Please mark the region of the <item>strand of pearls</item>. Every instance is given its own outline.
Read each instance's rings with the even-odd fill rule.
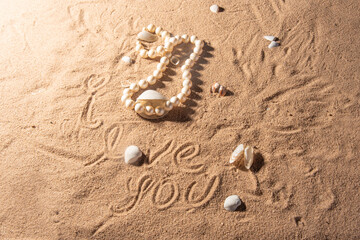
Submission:
[[[190,94],[192,85],[191,76],[192,76],[190,71],[192,67],[201,55],[204,42],[195,36],[189,36],[185,34],[181,36],[177,35],[171,37],[170,33],[164,30],[160,27],[155,27],[152,23],[142,30],[144,30],[157,35],[164,41],[164,45],[160,45],[155,48],[145,49],[143,44],[138,40],[136,44],[136,50],[142,58],[149,58],[153,59],[157,57],[161,57],[159,62],[152,75],[148,76],[146,79],[142,79],[135,83],[130,84],[129,88],[124,89],[123,94],[120,101],[125,104],[126,108],[130,109],[134,109],[136,113],[141,113],[145,112],[147,115],[151,115],[155,114],[159,116],[164,115],[165,111],[170,111],[173,107],[185,102]],[[143,107],[141,103],[136,103],[130,98],[141,89],[146,89],[148,86],[153,85],[163,76],[163,73],[166,69],[170,61],[174,47],[182,43],[188,43],[190,42],[195,45],[192,53],[181,68],[183,82],[181,92],[169,99],[165,104],[164,109],[158,107],[155,109],[150,106]]]

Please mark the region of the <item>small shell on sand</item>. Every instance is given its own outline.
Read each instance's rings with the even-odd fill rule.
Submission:
[[[216,82],[211,86],[210,92],[213,93],[217,93],[218,96],[221,97],[226,95],[227,91],[226,87],[223,86]]]
[[[224,208],[228,211],[235,211],[242,203],[239,197],[240,196],[234,195],[230,195],[232,196],[229,196],[225,199],[224,204]]]
[[[237,146],[237,147],[233,152],[230,158],[230,164],[232,164],[238,168],[242,169],[246,168],[245,169],[249,170],[251,167],[253,163],[254,159],[254,151],[253,147],[249,146],[244,147],[243,143]]]
[[[142,155],[143,155],[141,151],[137,146],[133,145],[129,146],[128,146],[125,151],[125,155],[124,159],[126,164],[129,164],[134,165],[138,164],[141,159]]]
[[[273,41],[268,45],[268,47],[269,49],[280,46],[280,43]]]
[[[158,38],[156,34],[151,33],[147,31],[143,31],[141,32],[137,35],[137,39],[141,41],[149,42],[149,43],[157,41]]]
[[[123,56],[121,60],[122,60],[125,64],[130,65],[132,62],[131,58],[128,56]]]
[[[273,36],[264,36],[264,40],[265,39],[269,41],[276,41],[279,39],[277,37]]]
[[[217,5],[214,5],[210,6],[210,8],[211,12],[216,13],[218,13],[220,11],[220,7]]]

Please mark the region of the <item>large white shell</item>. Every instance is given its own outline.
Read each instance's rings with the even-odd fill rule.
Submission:
[[[137,99],[138,100],[167,100],[167,98],[160,93],[154,90],[147,90],[143,92]]]
[[[274,36],[264,36],[265,39],[269,41],[274,41],[278,40],[278,38]]]
[[[157,41],[158,38],[156,34],[153,34],[147,31],[143,31],[141,32],[137,35],[137,39],[143,41],[149,42],[153,42]]]
[[[239,160],[244,152],[244,146],[245,145],[242,144],[238,145],[236,149],[233,152],[230,158],[230,161],[228,162],[233,163],[238,160]]]
[[[240,196],[234,195],[230,195],[232,196],[229,196],[225,199],[224,204],[224,208],[228,211],[235,211],[241,204],[242,203],[239,197]]]
[[[130,145],[132,146],[128,146],[125,151],[125,155],[124,159],[126,164],[130,164],[135,165],[141,160],[142,154],[141,150],[136,146],[134,145]]]
[[[253,163],[254,155],[254,151],[253,147],[247,146],[244,151],[244,162],[245,168],[250,169]]]
[[[210,8],[211,12],[216,13],[218,13],[220,11],[220,7],[217,5],[214,5],[210,6]]]
[[[268,46],[269,49],[280,46],[280,44],[278,42],[272,41]]]

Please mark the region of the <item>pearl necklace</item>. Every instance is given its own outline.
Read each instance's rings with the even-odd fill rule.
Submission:
[[[153,74],[144,79],[139,80],[138,83],[131,83],[129,88],[124,89],[121,101],[128,109],[134,109],[136,113],[145,118],[152,119],[160,118],[166,115],[173,107],[185,102],[190,94],[192,85],[190,69],[198,59],[204,45],[203,41],[194,36],[189,37],[187,34],[181,36],[177,35],[173,37],[170,36],[170,33],[164,30],[160,27],[155,27],[152,23],[142,30],[152,34],[156,34],[164,40],[164,46],[160,45],[155,48],[153,48],[146,50],[141,42],[137,41],[136,46],[136,50],[142,58],[149,58],[153,59],[157,57],[161,57],[156,69]],[[146,89],[148,86],[153,85],[161,78],[169,63],[174,47],[182,43],[187,43],[192,42],[195,46],[190,56],[181,68],[183,82],[181,92],[168,100],[159,93],[153,90],[148,90],[141,94],[136,101],[131,99],[132,95],[142,89]]]

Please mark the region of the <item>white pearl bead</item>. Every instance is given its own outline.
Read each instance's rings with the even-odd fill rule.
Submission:
[[[139,81],[139,87],[143,89],[146,89],[148,86],[148,82],[144,79],[143,79]]]
[[[190,37],[186,34],[182,35],[181,37],[184,43],[188,43],[190,38],[188,38]]]
[[[191,93],[191,91],[189,87],[187,86],[185,87],[183,87],[181,91],[181,94],[182,92],[185,96],[189,96]]]
[[[189,70],[185,70],[182,75],[182,78],[185,79],[191,79],[191,74]]]
[[[153,76],[152,75],[148,77],[147,80],[148,84],[150,85],[154,85],[156,83],[157,79]]]
[[[171,37],[168,42],[173,43],[171,44],[176,45],[177,41],[175,37]]]
[[[178,98],[178,97],[175,96],[171,98],[170,101],[173,105],[174,106],[175,106],[179,105],[180,101]]]
[[[163,56],[165,54],[165,50],[163,46],[158,46],[156,49],[156,51],[159,56]]]
[[[187,87],[191,88],[192,86],[192,81],[190,79],[186,79],[184,80],[182,85],[184,86],[182,87]]]
[[[193,60],[193,61],[197,61],[199,59],[199,55],[195,53],[191,53],[189,58]]]
[[[193,34],[190,38],[190,42],[194,44],[197,39],[198,38],[194,35]]]
[[[166,36],[168,37],[165,37],[164,44],[168,42],[169,42],[169,41],[171,37],[170,36]]]
[[[161,31],[163,30],[162,27],[158,27],[155,29],[155,33],[158,35],[160,35]]]
[[[168,43],[165,43],[164,47],[167,52],[169,52],[173,51],[174,45],[174,44],[170,42],[166,42]]]
[[[136,83],[131,83],[129,89],[130,87],[130,91],[131,89],[134,93],[139,91],[139,85]]]
[[[133,109],[135,104],[135,102],[131,99],[127,99],[125,102],[125,104],[126,108],[131,109]]]
[[[141,113],[144,111],[144,108],[142,104],[138,103],[136,104],[135,105],[134,110],[136,111],[134,112]]]
[[[138,52],[145,47],[142,46],[144,45],[139,44],[141,45],[136,45],[135,51],[136,50]]]
[[[168,36],[170,36],[170,34],[166,31],[162,31],[161,34],[162,39],[164,39]]]
[[[156,28],[154,25],[155,24],[149,24],[147,27],[147,31],[151,32],[149,33],[154,33]]]
[[[156,69],[153,73],[154,78],[159,79],[163,76],[161,75],[163,75],[161,71],[157,69],[157,71]]]
[[[195,53],[199,55],[201,55],[202,51],[202,48],[198,47],[195,47],[193,51]]]
[[[178,35],[176,35],[175,38],[177,41],[177,45],[181,44],[183,41],[183,39]]]
[[[203,48],[204,44],[205,43],[201,40],[196,40],[195,42],[195,46],[198,47]]]
[[[184,64],[187,65],[189,65],[190,69],[194,64],[194,61],[191,59],[187,59]]]
[[[190,66],[185,64],[186,65],[184,65],[181,67],[181,71],[184,72],[186,70],[190,69]]]
[[[154,113],[154,108],[151,106],[146,106],[145,109],[145,113],[148,115],[153,115]]]
[[[126,102],[126,100],[131,98],[131,96],[127,95],[123,95],[121,98],[121,102],[124,103]]]
[[[154,49],[150,49],[148,52],[148,57],[153,59],[154,58],[156,57],[156,51]]]
[[[169,63],[169,58],[167,57],[163,57],[160,59],[160,63],[164,63],[166,65],[170,64]]]
[[[158,63],[157,66],[157,70],[162,71],[160,72],[164,72],[166,69],[166,65],[163,63]]]
[[[186,94],[180,93],[177,95],[177,97],[181,103],[184,103],[187,99],[188,98],[184,95]]]
[[[172,53],[170,52],[166,52],[165,54],[165,58],[166,57],[170,59],[172,55]]]
[[[143,49],[141,49],[139,53],[140,57],[145,58],[149,57],[148,56],[148,54],[147,50]]]
[[[159,107],[156,107],[155,110],[155,114],[159,116],[165,115],[164,114],[165,112],[163,108]]]
[[[171,101],[167,101],[165,104],[165,110],[169,111],[173,109],[173,105]]]
[[[123,95],[127,95],[132,96],[133,95],[133,91],[131,89],[127,88],[126,87],[123,91]]]

